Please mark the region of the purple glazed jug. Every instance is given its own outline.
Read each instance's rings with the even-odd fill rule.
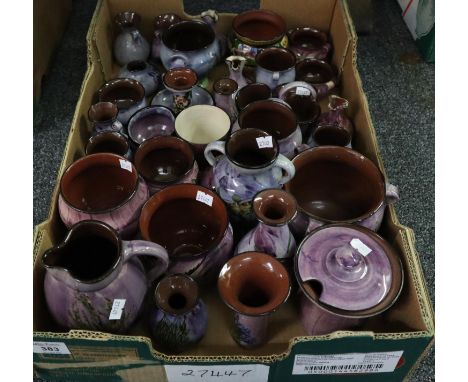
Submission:
[[[138,316],[148,287],[148,282],[157,278],[165,272],[169,262],[166,250],[157,244],[141,240],[123,241],[115,230],[103,222],[88,220],[74,225],[61,243],[45,252],[42,258],[42,263],[46,270],[44,282],[45,297],[50,312],[57,323],[63,327],[70,329],[83,329],[119,332],[126,331]],[[148,276],[138,255],[146,255],[145,263],[149,268]]]

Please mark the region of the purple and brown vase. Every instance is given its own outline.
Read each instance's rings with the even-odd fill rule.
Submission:
[[[106,131],[115,132],[123,132],[123,126],[121,122],[117,118],[119,110],[115,104],[111,102],[98,102],[91,106],[88,112],[88,119],[92,122],[93,130],[93,134]]]

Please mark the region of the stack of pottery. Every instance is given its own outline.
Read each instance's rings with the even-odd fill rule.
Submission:
[[[365,318],[382,313],[396,302],[404,281],[401,261],[388,243],[377,234],[387,206],[399,200],[398,189],[386,182],[382,173],[372,161],[350,147],[356,147],[350,102],[338,96],[336,69],[329,62],[332,46],[326,33],[307,25],[288,30],[282,16],[267,10],[250,10],[234,17],[229,38],[214,28],[219,16],[213,11],[203,12],[198,19],[185,20],[177,14],[163,14],[155,17],[152,48],[139,29],[140,16],[134,12],[122,12],[114,17],[120,31],[114,41],[114,59],[121,68],[117,76],[101,86],[88,110],[89,129],[83,136],[82,156],[69,165],[61,176],[57,210],[68,232],[60,244],[43,253],[45,299],[52,317],[63,329],[85,329],[124,333],[143,315],[159,351],[178,353],[202,341],[210,322],[207,312],[212,312],[213,296],[203,300],[217,284],[218,300],[233,312],[232,337],[242,347],[253,348],[269,342],[268,320],[288,299],[290,294],[299,294],[300,318],[307,334],[318,335],[362,325]],[[329,110],[321,113],[320,100],[329,96]]]

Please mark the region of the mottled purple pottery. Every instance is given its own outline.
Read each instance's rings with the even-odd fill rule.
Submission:
[[[267,85],[272,89],[282,84],[294,81],[295,77],[295,70],[296,58],[293,52],[285,48],[272,47],[264,49],[256,55],[256,82],[268,84]]]
[[[115,22],[121,30],[114,41],[113,48],[114,56],[119,65],[122,66],[136,60],[146,61],[148,59],[150,52],[150,45],[140,32],[138,28],[142,18],[135,12],[121,12],[115,16],[114,20]]]
[[[134,115],[132,115],[128,123],[128,134],[134,145],[136,147],[148,139],[159,136],[169,136],[173,134],[175,130],[175,117],[171,110],[163,106],[149,106],[137,111]]]
[[[170,260],[168,274],[185,273],[194,278],[197,282],[207,284],[215,281],[223,264],[232,256],[233,246],[233,232],[229,223],[227,211],[223,202],[216,193],[201,186],[190,184],[180,184],[167,187],[153,195],[144,206],[140,218],[140,230],[144,239],[160,244],[168,251]]]
[[[114,103],[110,102],[98,102],[90,107],[88,114],[89,119],[92,123],[93,127],[93,134],[100,132],[106,131],[117,132],[123,132],[123,126],[121,122],[117,120],[118,112],[118,108]]]
[[[318,335],[327,334],[337,330],[344,330],[360,324],[362,319],[380,314],[392,306],[396,301],[403,287],[403,268],[399,257],[388,243],[376,233],[363,227],[347,224],[333,224],[313,230],[302,242],[296,256],[295,267],[296,278],[305,296],[301,302],[301,320],[309,335]]]
[[[213,86],[214,97],[216,106],[220,108],[226,112],[230,116],[231,122],[235,120],[237,116],[237,112],[235,104],[235,96],[237,92],[238,88],[238,84],[233,80],[229,78],[221,78],[214,83]]]
[[[145,95],[149,96],[153,95],[156,91],[158,87],[159,81],[159,74],[151,65],[144,61],[132,61],[122,67],[119,73],[119,78],[129,78],[134,79],[141,83],[145,90]]]
[[[399,199],[398,188],[387,183],[384,177],[376,165],[370,160],[358,152],[351,149],[337,146],[321,146],[308,149],[297,155],[292,161],[296,170],[296,176],[285,185],[285,190],[291,193],[296,199],[298,204],[299,214],[290,226],[297,237],[303,237],[306,232],[310,232],[323,224],[338,223],[350,223],[362,225],[375,231],[379,229],[387,205],[394,203]]]
[[[296,27],[288,30],[287,34],[289,42],[289,49],[295,53],[299,61],[305,58],[312,58],[327,61],[330,52],[332,47],[328,40],[328,35],[324,32],[311,27]]]
[[[100,153],[86,156],[74,162],[66,169],[61,178],[60,185],[60,192],[58,200],[58,208],[61,219],[68,228],[82,220],[97,220],[107,223],[119,233],[124,238],[130,237],[137,231],[140,212],[143,205],[149,197],[149,190],[144,180],[139,177],[136,169],[131,162],[124,158],[115,154],[107,153]]]
[[[122,241],[115,230],[105,223],[90,220],[80,222],[73,226],[62,243],[46,251],[42,258],[42,264],[45,268],[44,289],[46,301],[50,312],[57,323],[66,329],[82,329],[112,332],[122,332],[127,330],[138,316],[150,281],[154,280],[166,271],[169,262],[166,250],[157,244],[139,240],[131,241]],[[152,267],[147,277],[144,267],[138,257],[139,255],[152,256]]]
[[[243,74],[243,71],[246,61],[245,57],[239,56],[230,56],[226,58],[225,63],[227,64],[229,72],[229,78],[233,80],[237,83],[239,90],[248,84]]]
[[[137,111],[147,105],[147,100],[146,100],[144,87],[137,81],[133,79],[123,78],[118,78],[110,81],[103,85],[98,91],[99,101],[104,102],[110,102],[115,103],[118,108],[118,113],[117,118],[122,124],[126,125],[130,117]]]
[[[293,196],[283,190],[277,189],[266,189],[258,193],[253,199],[253,210],[258,221],[258,225],[244,236],[240,241],[235,251],[235,254],[252,251],[265,253],[273,256],[281,261],[292,257],[296,252],[296,242],[287,224],[296,216],[297,210],[297,205]]]
[[[269,188],[280,188],[294,176],[295,170],[290,160],[280,154],[277,142],[270,134],[262,130],[249,128],[239,130],[231,135],[226,142],[220,141],[210,143],[205,150],[205,157],[207,161],[213,168],[213,185],[220,196],[228,205],[232,213],[250,220],[252,216],[252,199],[259,191]],[[212,152],[218,152],[223,155],[215,158]]]
[[[296,64],[295,71],[296,69],[296,80],[307,82],[313,85],[317,92],[317,99],[321,99],[328,95],[332,89],[336,86],[337,81],[336,70],[332,65],[324,61],[316,59],[306,58]]]
[[[264,100],[270,99],[272,94],[270,89],[267,84],[257,83],[252,83],[245,86],[236,93],[235,100],[236,107],[238,112],[245,108],[246,106],[255,101]]]
[[[171,185],[182,183],[196,183],[198,172],[198,166],[195,160],[194,154],[190,145],[178,137],[166,136],[150,138],[141,144],[136,152],[134,162],[135,166],[139,173],[145,180],[149,188],[151,195]]]
[[[160,60],[160,53],[162,42],[162,33],[168,28],[172,25],[182,21],[182,18],[176,14],[172,13],[168,13],[166,14],[162,14],[155,17],[154,22],[154,38],[152,43],[151,56],[153,60]]]
[[[218,283],[218,291],[225,304],[234,311],[234,323],[231,334],[233,338],[240,346],[248,348],[258,347],[268,341],[267,329],[269,316],[277,310],[285,303],[289,296],[291,287],[288,272],[280,262],[271,256],[260,252],[246,252],[234,257],[226,263],[219,274]]]
[[[104,131],[94,134],[88,141],[85,151],[86,155],[89,155],[99,153],[113,153],[122,156],[128,160],[132,160],[133,155],[128,138],[124,134],[117,132],[108,131]]]
[[[150,314],[150,327],[156,346],[161,349],[176,353],[186,350],[201,340],[206,331],[208,322],[208,313],[205,305],[199,296],[199,289],[197,283],[190,277],[184,274],[175,274],[164,278],[159,282],[155,290],[154,297],[155,305]]]

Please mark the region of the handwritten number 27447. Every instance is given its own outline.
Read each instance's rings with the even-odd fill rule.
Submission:
[[[186,371],[181,373],[182,376],[188,376],[204,378],[205,377],[213,377],[236,376],[238,375],[242,377],[246,376],[248,373],[252,371],[251,369],[247,370],[238,370],[238,373],[235,372],[231,370],[222,372],[223,371],[217,371],[204,369],[195,371],[191,369],[187,369]]]

